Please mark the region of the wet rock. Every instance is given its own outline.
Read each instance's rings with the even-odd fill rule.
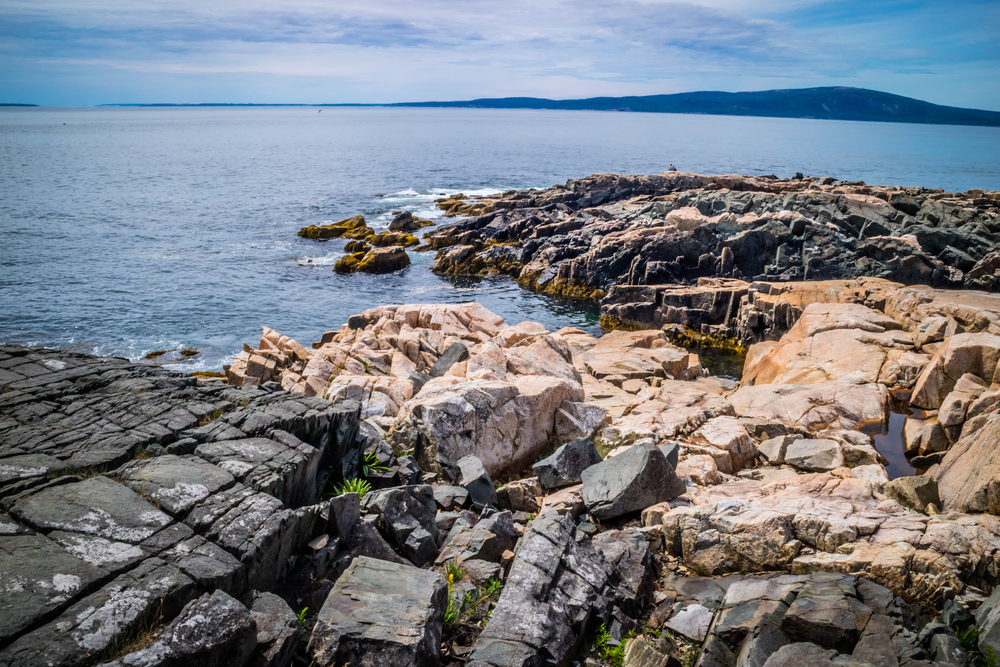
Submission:
[[[323,240],[342,237],[353,238],[363,238],[363,234],[369,234],[373,231],[367,227],[364,216],[356,216],[328,225],[312,225],[301,229],[297,234],[304,238],[316,240]]]
[[[659,449],[651,445],[635,445],[623,453],[588,468],[582,472],[583,490],[583,499],[590,513],[601,520],[644,509],[651,505],[671,499],[684,492],[684,487]]]
[[[595,464],[600,463],[602,459],[590,438],[582,437],[571,441],[561,446],[550,456],[533,465],[533,469],[542,487],[548,489],[579,483],[584,470]]]
[[[438,664],[442,621],[447,601],[447,585],[442,575],[407,565],[400,565],[361,556],[357,558],[336,582],[320,612],[310,638],[308,649],[311,658],[321,664],[370,664],[428,666]]]
[[[358,272],[376,274],[383,274],[395,272],[405,268],[411,264],[410,259],[404,248],[398,245],[384,247],[376,247],[364,254],[360,253],[346,256],[337,262],[335,269],[338,273],[349,273]]]
[[[940,505],[937,482],[933,478],[923,475],[918,476],[902,477],[892,480],[884,486],[884,494],[889,498],[895,500],[904,506],[920,512],[924,512],[929,504]]]

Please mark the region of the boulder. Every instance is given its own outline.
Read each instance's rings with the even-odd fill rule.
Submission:
[[[669,500],[683,493],[685,488],[660,450],[653,445],[641,444],[632,447],[620,454],[588,468],[582,472],[583,499],[590,513],[601,520],[640,510],[655,504]]]
[[[548,489],[579,483],[584,470],[602,461],[602,459],[592,441],[586,437],[580,437],[559,447],[552,455],[534,464],[533,469],[542,487]]]
[[[470,455],[458,460],[459,476],[458,481],[467,491],[473,506],[479,509],[486,507],[496,507],[498,501],[496,492],[493,484],[482,462],[479,458]]]
[[[987,512],[1000,515],[1000,460],[996,455],[996,443],[1000,438],[1000,412],[991,412],[980,416],[965,425],[962,435],[946,453],[941,463],[928,472],[936,480],[943,509],[967,512]]]
[[[895,500],[904,506],[920,512],[924,512],[929,504],[940,506],[941,502],[938,492],[938,484],[933,478],[925,475],[896,478],[885,485],[883,493],[889,498]]]
[[[222,591],[205,595],[186,606],[179,616],[165,627],[159,640],[149,647],[127,655],[109,664],[119,667],[172,667],[176,665],[196,664],[208,667],[242,667],[249,662],[257,643],[257,633],[255,617],[243,605]]]
[[[835,440],[825,439],[797,439],[787,446],[784,458],[784,462],[796,468],[812,472],[828,472],[844,465],[844,458],[841,443]]]
[[[425,485],[400,487],[370,492],[364,496],[363,512],[377,516],[376,526],[389,543],[403,556],[419,567],[431,562],[436,555],[439,536],[438,529],[435,521],[437,508],[432,487]]]
[[[537,476],[509,482],[497,489],[498,507],[515,512],[537,513],[540,508],[540,499],[545,494]]]
[[[555,414],[565,401],[582,401],[584,391],[580,385],[561,378],[542,376],[522,376],[516,383],[486,380],[455,381],[451,378],[438,378],[427,383],[417,396],[403,406],[387,437],[397,449],[414,449],[422,471],[443,473],[448,480],[458,479],[457,461],[466,455],[474,455],[480,459],[490,475],[519,470],[537,460],[539,454],[555,436]]]
[[[802,437],[801,436],[793,435],[780,435],[761,442],[758,446],[759,453],[772,465],[779,465],[784,462],[788,446]]]
[[[469,493],[463,486],[433,485],[432,489],[435,500],[440,510],[446,511],[457,510],[461,509],[467,506],[469,502]]]
[[[421,227],[420,221],[414,217],[412,213],[408,211],[404,211],[394,217],[388,227],[390,231],[407,232],[418,231]]]
[[[338,579],[319,613],[309,641],[308,650],[310,657],[319,664],[386,665],[412,665],[416,667],[438,666],[443,615],[447,604],[448,586],[441,574],[411,566],[391,563],[362,556],[356,559]]]
[[[249,663],[249,667],[288,667],[291,663],[304,630],[296,615],[284,600],[272,593],[254,592],[251,614],[256,626],[256,647]]]
[[[555,426],[556,434],[559,440],[565,442],[578,438],[589,438],[608,421],[608,414],[606,409],[596,404],[567,401],[557,410],[555,417]]]
[[[971,374],[980,378],[993,379],[1000,357],[1000,336],[987,333],[962,333],[946,339],[939,350],[935,353],[918,379],[910,399],[911,405],[926,409],[938,409],[963,375]]]
[[[722,478],[719,472],[715,458],[709,455],[693,455],[678,464],[676,471],[677,476],[699,486],[718,484],[722,482]]]
[[[703,642],[707,635],[714,616],[713,612],[698,604],[692,604],[679,611],[664,623],[664,627],[689,639],[696,642]]]
[[[954,388],[945,398],[941,404],[938,415],[938,423],[945,429],[961,426],[965,421],[968,410],[972,403],[977,399],[988,389],[988,385],[980,378],[971,374],[964,374],[956,383]]]
[[[337,262],[335,269],[338,273],[347,273],[358,272],[376,274],[382,274],[391,273],[406,268],[411,262],[406,250],[402,246],[394,245],[389,247],[374,248],[366,253],[357,253],[346,256]]]
[[[472,560],[478,560],[499,563],[503,552],[514,549],[518,536],[509,511],[495,512],[479,520],[473,525],[469,525],[464,521],[457,521],[451,530],[436,561],[439,566],[449,561],[459,564]]]
[[[756,457],[757,449],[743,425],[733,416],[720,416],[709,420],[691,435],[690,442],[695,444],[704,445],[721,453],[716,460],[719,470],[724,473],[733,474],[741,470]]]

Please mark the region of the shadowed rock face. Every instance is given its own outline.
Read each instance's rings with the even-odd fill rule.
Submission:
[[[335,405],[321,399],[253,388],[238,389],[222,385],[200,386],[194,378],[120,360],[0,345],[0,519],[0,663],[7,665],[77,665],[92,662],[152,623],[173,621],[158,644],[145,650],[141,664],[169,664],[196,661],[200,664],[244,664],[257,644],[253,621],[244,604],[252,591],[273,589],[290,556],[325,529],[316,478],[321,466],[336,480],[357,472],[359,404],[348,401]],[[208,614],[216,620],[211,627],[193,621]],[[195,602],[204,591],[215,592]]]

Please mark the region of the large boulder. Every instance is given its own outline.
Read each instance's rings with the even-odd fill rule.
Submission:
[[[437,667],[439,659],[442,622],[447,602],[447,584],[441,574],[407,565],[401,565],[359,556],[336,582],[319,613],[309,641],[308,649],[310,657],[320,665],[348,664],[372,667],[382,665],[411,665],[415,667]]]
[[[249,667],[288,667],[292,661],[300,640],[305,630],[296,615],[285,601],[272,593],[254,592],[251,613],[256,625],[256,647]]]
[[[928,473],[936,479],[943,509],[967,512],[987,512],[1000,515],[1000,458],[996,445],[1000,437],[1000,411],[986,412],[965,424],[961,438],[947,452],[942,461]]]
[[[463,456],[474,455],[480,459],[491,476],[520,469],[534,462],[555,433],[555,414],[565,401],[580,401],[584,398],[581,385],[566,379],[547,376],[521,376],[516,383],[485,380],[456,381],[452,378],[440,378],[428,382],[417,396],[404,406],[388,434],[388,440],[399,449],[415,449],[421,470],[440,472],[453,481],[458,479],[457,463]]]
[[[1000,358],[1000,336],[987,333],[965,333],[953,336],[945,340],[941,347],[934,355],[918,379],[913,391],[910,401],[912,405],[926,409],[938,409],[963,375],[970,373],[989,382],[993,381]]]
[[[886,484],[883,491],[888,498],[895,500],[904,506],[923,513],[929,504],[940,505],[937,482],[931,477],[924,475],[901,477],[893,480]]]
[[[652,505],[672,499],[685,492],[685,487],[658,447],[648,444],[636,444],[624,452],[588,468],[582,472],[583,499],[590,513],[600,519],[606,519],[641,510]]]
[[[439,534],[435,520],[437,508],[432,487],[427,485],[419,485],[393,488],[368,493],[364,498],[363,511],[376,516],[376,524],[380,532],[399,553],[419,567],[431,562],[436,557]]]

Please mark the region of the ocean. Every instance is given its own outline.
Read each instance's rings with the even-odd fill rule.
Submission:
[[[511,323],[531,319],[553,329],[574,325],[599,334],[598,308],[524,292],[507,278],[457,279],[432,275],[433,253],[411,253],[412,266],[388,276],[335,275],[332,264],[343,255],[343,241],[315,242],[296,237],[299,228],[363,214],[374,228],[385,228],[396,210],[444,222],[433,200],[452,193],[489,194],[511,189],[543,188],[597,172],[660,173],[671,163],[684,172],[792,175],[796,172],[848,180],[960,190],[1000,188],[1000,128],[640,113],[359,107],[355,108],[108,108],[0,109],[0,341],[140,359],[153,350],[199,349],[200,353],[186,359],[172,351],[158,361],[177,370],[218,370],[248,342],[256,346],[262,324],[307,344],[369,307],[391,303],[479,301]]]

